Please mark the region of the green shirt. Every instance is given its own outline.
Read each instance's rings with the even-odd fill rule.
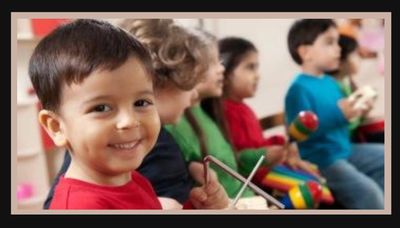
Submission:
[[[209,154],[213,156],[234,170],[238,172],[238,167],[233,150],[230,144],[227,142],[222,133],[214,121],[202,110],[200,106],[196,106],[191,108],[192,113],[203,131]],[[202,161],[202,158],[199,139],[188,121],[184,116],[176,125],[166,125],[165,127],[172,135],[180,147],[186,161]],[[216,173],[220,182],[225,189],[229,197],[231,198],[235,197],[243,184],[219,167],[211,163],[210,166]],[[242,196],[244,197],[256,195],[247,187]]]
[[[351,83],[348,75],[341,80],[337,80],[338,83],[341,90],[345,97],[349,97],[353,92],[351,87]],[[354,135],[354,134],[356,130],[360,125],[363,119],[361,118],[363,117],[360,117],[352,119],[349,124],[350,135]]]

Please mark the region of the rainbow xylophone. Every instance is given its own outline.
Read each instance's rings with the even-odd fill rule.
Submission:
[[[287,193],[291,189],[296,186],[304,184],[308,181],[314,181],[322,185],[322,190],[321,203],[330,204],[334,203],[334,198],[330,190],[325,183],[322,183],[319,179],[312,175],[304,171],[300,170],[294,170],[284,165],[277,165],[270,170],[264,167],[260,168],[256,174],[253,179],[255,183],[264,187],[277,190],[283,192]],[[316,165],[314,169],[317,169]]]

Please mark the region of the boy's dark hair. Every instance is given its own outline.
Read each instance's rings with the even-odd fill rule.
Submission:
[[[298,47],[302,45],[306,45],[313,44],[314,42],[320,34],[325,32],[331,27],[337,27],[336,23],[331,19],[302,19],[296,21],[291,27],[288,34],[288,45],[289,51],[294,61],[299,64],[302,64],[303,61],[298,53]]]
[[[342,65],[346,61],[348,57],[352,52],[356,51],[358,47],[358,43],[356,39],[350,36],[345,35],[341,34],[338,42],[341,49],[340,60]],[[340,66],[339,69],[338,69],[331,71],[325,72],[329,75],[336,76],[340,73]]]
[[[129,57],[137,57],[143,64],[145,69],[152,78],[153,72],[150,55],[145,47],[135,38],[127,32],[107,22],[89,19],[78,19],[68,24],[60,26],[44,38],[37,46],[34,51],[29,63],[29,75],[36,93],[42,104],[43,108],[54,111],[58,110],[61,98],[63,84],[81,83],[88,75],[97,70],[113,70],[124,64]]]
[[[358,43],[356,39],[352,37],[345,35],[343,35],[341,34],[338,42],[341,49],[341,53],[340,58],[341,61],[345,61],[352,52],[356,51],[358,47]]]

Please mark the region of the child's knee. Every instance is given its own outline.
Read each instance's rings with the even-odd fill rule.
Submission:
[[[382,190],[378,185],[374,183],[369,183],[371,184],[364,186],[364,191],[359,193],[361,197],[360,197],[364,203],[365,205],[360,208],[371,209],[383,209],[384,205],[384,195]]]

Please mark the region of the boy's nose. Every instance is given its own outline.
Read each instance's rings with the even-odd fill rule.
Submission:
[[[124,111],[119,114],[117,118],[116,128],[120,130],[128,129],[133,127],[137,127],[140,125],[140,121],[136,118],[133,112],[134,111]]]

